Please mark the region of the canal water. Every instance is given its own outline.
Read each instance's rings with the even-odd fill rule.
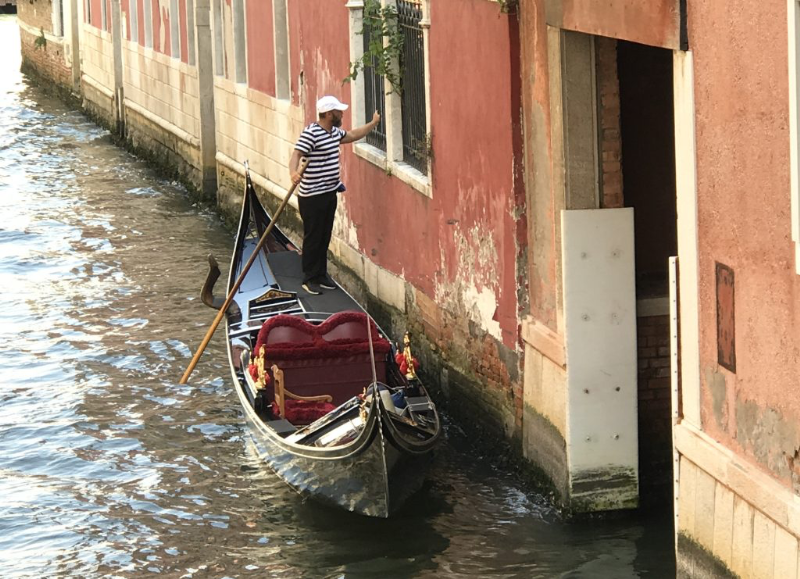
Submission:
[[[303,501],[257,461],[227,376],[221,333],[212,342],[187,386],[176,383],[214,316],[198,299],[208,252],[226,261],[233,239],[214,213],[195,205],[180,186],[160,178],[143,162],[114,146],[106,132],[40,89],[19,71],[19,32],[13,16],[0,16],[0,345],[0,577],[236,577],[331,578],[480,577],[595,578],[674,577],[670,516],[630,516],[574,522],[563,521],[544,497],[525,490],[472,447],[454,424],[426,487],[393,520],[371,520]]]

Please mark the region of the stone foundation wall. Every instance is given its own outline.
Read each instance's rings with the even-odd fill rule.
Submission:
[[[677,494],[677,530],[678,538],[677,563],[680,577],[734,576],[762,579],[798,579],[800,575],[800,505],[792,489],[780,483],[756,466],[688,423],[680,422],[674,429],[675,446],[680,455]],[[716,570],[712,576],[706,572],[708,568]]]
[[[201,190],[203,179],[201,154],[199,146],[160,126],[150,118],[127,106],[125,112],[125,139],[127,143],[136,153],[157,165],[168,174],[177,176],[185,183],[197,191]]]

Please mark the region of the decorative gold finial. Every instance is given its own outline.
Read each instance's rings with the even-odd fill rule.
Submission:
[[[412,355],[410,344],[411,340],[409,332],[405,332],[403,340],[404,346],[403,355],[406,367],[406,371],[405,375],[408,380],[417,379],[416,371],[416,362]]]
[[[266,387],[267,377],[265,367],[265,347],[263,344],[260,348],[257,356],[255,362],[258,377],[255,383],[257,389],[263,389]]]

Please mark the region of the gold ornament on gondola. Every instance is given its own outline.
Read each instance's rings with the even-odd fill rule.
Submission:
[[[405,375],[407,379],[412,380],[417,379],[416,370],[418,363],[412,355],[410,344],[411,341],[409,332],[405,332],[403,340],[404,344],[403,356],[406,368]]]
[[[257,389],[265,389],[267,381],[267,377],[265,367],[265,346],[262,345],[259,350],[258,354],[255,360],[255,364],[257,371],[257,378],[255,385]]]

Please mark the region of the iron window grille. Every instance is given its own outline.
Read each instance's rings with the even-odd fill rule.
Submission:
[[[425,77],[425,68],[423,31],[420,25],[422,14],[421,0],[397,0],[398,21],[404,40],[401,67],[402,71],[403,87],[401,98],[402,133],[403,149],[403,161],[427,175],[428,170],[429,146],[427,135]]]
[[[386,134],[384,76],[377,73],[376,58],[373,54],[372,61],[372,66],[366,67],[363,72],[364,76],[364,101],[365,123],[370,122],[376,110],[381,116],[380,124],[365,137],[367,143],[383,151],[387,151]],[[364,52],[367,53],[372,39],[370,32],[371,28],[365,25],[363,31]]]

